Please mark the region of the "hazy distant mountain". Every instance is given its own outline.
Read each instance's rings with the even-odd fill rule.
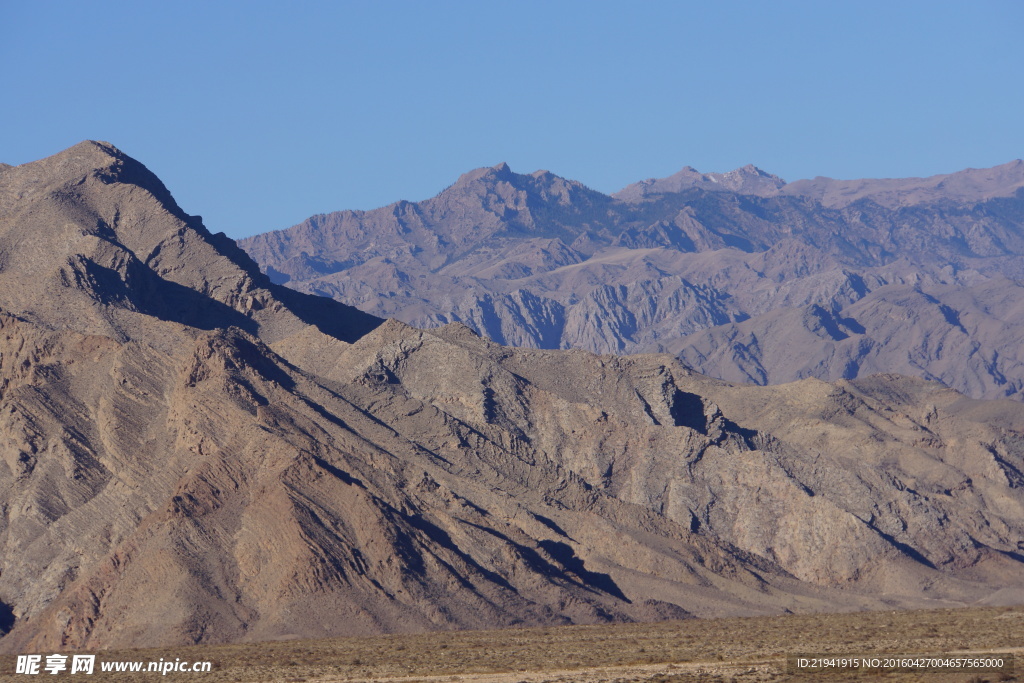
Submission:
[[[634,202],[640,201],[652,195],[676,193],[693,188],[711,191],[728,191],[740,194],[762,196],[774,196],[780,194],[780,190],[786,185],[785,181],[752,165],[748,165],[727,173],[711,173],[703,174],[688,165],[674,175],[661,179],[649,179],[630,185],[611,196],[617,199]]]
[[[669,356],[618,357],[501,347],[456,324],[425,332],[271,284],[233,243],[180,210],[162,184],[140,164],[105,143],[83,143],[46,160],[0,170],[0,625],[5,653],[437,629],[919,605],[1000,604],[1024,600],[1024,507],[1024,404],[974,401],[934,383],[892,376],[828,384],[813,379],[783,387],[736,387],[692,373]],[[411,256],[485,263],[476,234],[585,234],[615,203],[577,185],[539,174],[501,200],[458,192],[428,206],[340,218],[331,224],[365,241],[365,251],[390,249],[389,227],[423,243]],[[461,244],[430,244],[429,211],[477,214],[481,224],[463,233]],[[708,285],[677,280],[680,302],[694,311],[727,308]],[[465,181],[480,189],[508,170],[499,167]],[[376,219],[377,236],[359,230]]]
[[[1024,161],[1018,159],[1009,163],[986,169],[968,169],[956,173],[939,175],[926,178],[840,180],[819,177],[812,180],[801,180],[787,185],[780,189],[781,194],[810,197],[829,207],[845,206],[861,199],[869,199],[873,202],[891,208],[944,200],[966,203],[976,203],[995,198],[1014,196],[1024,185]]]
[[[468,173],[435,198],[364,212],[341,212],[316,216],[297,226],[245,239],[240,243],[275,280],[301,291],[327,295],[370,312],[426,327],[461,321],[499,343],[538,348],[579,348],[606,353],[672,351],[699,371],[734,380],[778,383],[806,377],[853,378],[872,372],[901,372],[939,381],[976,397],[1022,396],[1024,369],[1018,360],[1022,341],[1017,320],[1001,312],[1015,310],[1024,265],[1024,161],[923,179],[839,181],[825,178],[789,183],[752,166],[721,174],[702,174],[689,167],[666,179],[641,181],[609,197],[544,171],[522,176],[501,165]],[[791,358],[765,355],[768,348],[790,350]]]
[[[738,194],[770,197],[782,195],[808,197],[830,208],[845,206],[862,199],[890,208],[920,204],[942,199],[974,203],[997,197],[1013,196],[1024,184],[1024,160],[1015,161],[988,169],[968,169],[955,173],[922,178],[839,180],[823,177],[789,183],[752,165],[748,165],[727,173],[702,173],[688,166],[668,178],[645,180],[627,187],[611,196],[624,201],[637,202],[653,195],[676,193],[693,188],[711,191],[726,191]]]

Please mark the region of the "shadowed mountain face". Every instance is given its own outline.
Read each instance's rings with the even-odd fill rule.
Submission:
[[[42,162],[0,169],[0,651],[16,652],[462,628],[739,614],[1018,602],[1024,597],[1024,406],[1010,401],[976,402],[934,383],[892,376],[828,384],[814,379],[777,387],[734,386],[695,374],[668,356],[619,357],[502,347],[454,324],[427,332],[272,285],[240,250],[179,209],[155,176],[108,144],[84,143]],[[565,231],[587,224],[609,204],[580,186],[539,175],[529,194],[508,200],[523,207],[516,231],[539,233],[532,201],[549,202]],[[835,339],[853,324],[821,313],[807,324]]]
[[[181,326],[209,330],[234,326],[272,341],[312,324],[351,341],[381,322],[344,305],[333,305],[269,283],[251,260],[224,234],[211,235],[198,217],[188,216],[177,206],[164,186],[146,167],[105,143],[86,142],[48,159],[14,168],[0,169],[0,304],[4,312],[40,326],[106,336],[121,342],[147,336],[152,325],[168,336],[167,347]]]
[[[1024,161],[921,179],[839,181],[825,178],[788,183],[751,165],[724,174],[702,174],[688,167],[668,178],[640,181],[609,197],[545,172],[519,176],[503,165],[469,173],[435,198],[418,203],[403,202],[374,211],[322,214],[294,227],[249,238],[240,243],[273,279],[300,291],[326,295],[372,313],[426,328],[461,321],[498,343],[535,348],[579,348],[602,353],[672,352],[700,372],[731,380],[774,384],[804,378],[854,378],[876,372],[897,372],[937,380],[977,398],[1021,397],[1024,380],[1018,319],[1008,314],[1024,305],[1019,281],[1024,277]]]

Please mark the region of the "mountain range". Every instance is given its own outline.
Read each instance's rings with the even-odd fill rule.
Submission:
[[[0,651],[16,653],[464,628],[1020,602],[1024,599],[1024,409],[1018,401],[972,399],[937,383],[889,374],[829,383],[813,378],[777,386],[735,385],[698,374],[670,355],[619,356],[502,346],[455,322],[427,331],[273,283],[243,250],[181,209],[163,184],[144,166],[107,143],[85,142],[41,161],[0,170]],[[424,287],[499,269],[591,256],[553,269],[584,280],[622,265],[610,255],[656,247],[606,247],[600,222],[619,211],[620,202],[547,174],[519,177],[502,167],[477,172],[426,208],[404,203],[383,211],[319,219],[295,234],[318,240],[315,222],[364,241],[365,251],[337,274],[386,261],[434,264]],[[429,231],[434,211],[472,214],[459,238]],[[683,285],[678,294],[695,311],[716,301],[715,281]],[[337,266],[309,253],[288,262],[312,270]],[[487,265],[486,247],[497,242],[516,254]],[[700,195],[715,208],[740,201],[727,191]],[[690,225],[693,239],[717,239],[682,217],[663,232]],[[662,255],[653,251],[630,266],[649,272]],[[804,199],[770,197],[795,216]],[[839,252],[846,242],[822,230],[822,243]],[[854,322],[820,316],[822,329]],[[510,182],[528,184],[533,194],[521,198]],[[737,251],[736,269],[756,256]]]
[[[504,164],[472,171],[434,198],[415,203],[403,201],[372,211],[344,211],[314,216],[294,227],[250,237],[239,243],[273,280],[304,292],[332,297],[370,313],[429,328],[459,321],[498,343],[541,349],[583,349],[599,353],[671,353],[695,370],[728,381],[776,384],[812,377],[825,380],[852,379],[882,372],[906,374],[940,382],[976,398],[1023,398],[1024,362],[1020,311],[1024,310],[1024,161],[926,178],[845,181],[821,178],[788,183],[751,165],[726,173],[701,173],[688,167],[668,178],[641,181],[609,196],[544,171],[522,176]]]

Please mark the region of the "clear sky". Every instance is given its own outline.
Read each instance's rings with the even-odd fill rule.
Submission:
[[[643,2],[565,1],[381,2],[138,2],[0,0],[0,161],[16,165],[47,156],[84,139],[107,139],[160,175],[187,213],[202,214],[208,227],[236,238],[297,223],[312,214],[342,209],[371,209],[400,199],[421,200],[435,194],[467,170],[505,161],[522,174],[543,168],[609,193],[639,179],[669,175],[687,164],[704,171],[725,171],[751,162],[788,180],[823,175],[842,178],[926,175],[1001,164],[1024,155],[1024,5],[1020,0],[753,1]]]

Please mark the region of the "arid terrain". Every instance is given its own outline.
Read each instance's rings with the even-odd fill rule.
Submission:
[[[886,371],[938,381],[975,398],[1023,397],[1022,316],[1024,305],[1024,161],[926,178],[843,180],[819,178],[788,183],[751,165],[728,173],[701,173],[688,167],[668,178],[641,181],[609,196],[545,171],[520,175],[504,164],[468,172],[437,196],[421,202],[402,201],[373,211],[343,211],[313,216],[296,226],[247,238],[239,242],[274,280],[301,291],[330,296],[368,312],[427,328],[460,321],[498,343],[542,349],[575,348],[601,353],[669,352],[699,372],[737,383],[778,384],[811,377],[824,380],[852,379]]]
[[[456,323],[425,331],[276,284],[233,242],[183,211],[149,169],[107,143],[85,142],[46,159],[0,172],[0,653],[235,643],[453,630],[538,627],[871,610],[1013,606],[1024,601],[1024,402],[973,399],[933,381],[890,374],[827,382],[815,379],[764,387],[732,384],[699,374],[669,355],[619,356],[501,346]]]
[[[623,683],[688,681],[723,682],[858,680],[970,682],[1021,680],[1021,658],[1024,654],[1024,611],[1020,608],[977,608],[954,610],[880,612],[672,621],[649,624],[625,624],[432,633],[318,640],[293,640],[262,643],[149,650],[98,651],[97,662],[175,659],[212,662],[211,673],[167,674],[105,674],[111,681],[139,682],[157,679],[173,681],[326,683],[333,681],[407,683],[559,683],[566,682]],[[795,655],[953,654],[957,653],[1010,653],[1015,663],[1005,670],[979,673],[921,671],[797,674],[789,660]],[[0,680],[25,680],[12,674],[15,657],[0,655]],[[95,677],[65,675],[61,678],[85,682]]]

